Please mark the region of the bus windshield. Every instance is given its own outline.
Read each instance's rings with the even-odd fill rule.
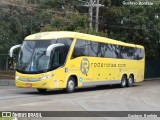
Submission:
[[[72,41],[71,39],[57,39],[55,40],[42,40],[28,41],[24,41],[21,47],[18,58],[17,67],[16,66],[17,71],[24,73],[41,73],[58,68],[59,67],[64,64],[66,58]],[[51,56],[46,56],[46,51],[49,45],[53,44],[57,44],[55,43],[61,43],[65,44],[65,46],[62,50],[61,48],[55,49],[51,52]],[[63,51],[64,49],[65,51],[65,52]]]

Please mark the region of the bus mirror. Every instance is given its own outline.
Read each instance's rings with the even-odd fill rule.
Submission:
[[[64,46],[64,44],[58,43],[57,44],[53,44],[49,46],[48,47],[46,51],[46,56],[50,56],[52,50],[57,47],[62,46]]]
[[[13,51],[18,48],[21,47],[21,44],[17,45],[16,45],[10,48],[9,55],[11,57],[13,57]]]

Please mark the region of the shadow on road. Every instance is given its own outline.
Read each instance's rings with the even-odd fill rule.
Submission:
[[[134,89],[132,88],[143,86],[141,85],[136,85],[138,84],[135,85],[131,87],[121,88],[120,85],[109,85],[97,86],[93,87],[81,88],[77,88],[74,93],[70,93],[72,94],[79,93],[87,92],[96,91],[104,90],[117,89],[117,90],[120,89],[118,90],[125,89]],[[37,91],[31,92],[33,91],[27,92],[22,92],[18,94],[23,94],[38,95],[54,95],[69,94],[64,91],[66,90],[60,89],[57,90],[49,90],[44,93],[40,93]]]

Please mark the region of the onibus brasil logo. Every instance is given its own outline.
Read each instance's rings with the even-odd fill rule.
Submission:
[[[83,74],[87,74],[89,72],[90,66],[89,60],[87,58],[83,58],[81,62],[80,68],[82,73]]]

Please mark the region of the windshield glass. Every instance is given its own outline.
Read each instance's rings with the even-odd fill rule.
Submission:
[[[18,59],[17,66],[17,71],[24,73],[42,73],[51,70],[55,69],[63,65],[67,56],[68,52],[72,42],[72,39],[68,39],[67,37],[66,39],[62,38],[64,39],[48,40],[42,40],[28,41],[24,41],[21,47],[21,48]],[[46,49],[47,49],[49,45],[53,44],[57,44],[55,43],[62,43],[64,44],[64,48],[60,47],[58,49],[56,48],[52,50],[52,52],[51,56],[46,56]],[[54,53],[56,52],[61,53],[59,57],[59,59],[63,58],[63,62],[59,62],[60,64],[58,65],[56,60],[55,59],[56,56],[54,55],[58,53]],[[56,67],[52,65],[56,64]],[[64,49],[65,51],[65,52],[63,51]]]

